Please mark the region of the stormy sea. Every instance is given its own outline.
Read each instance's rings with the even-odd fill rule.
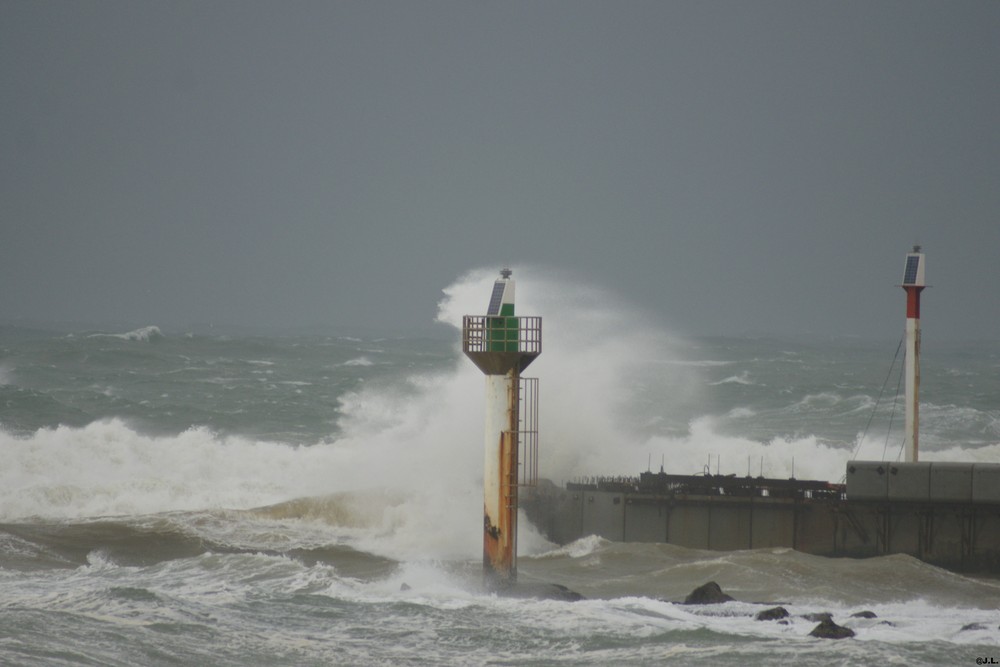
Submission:
[[[483,377],[458,349],[461,315],[485,312],[494,271],[472,271],[444,289],[436,314],[441,335],[369,338],[308,334],[258,335],[162,329],[0,326],[0,665],[675,665],[984,664],[1000,660],[1000,580],[948,572],[903,555],[861,560],[820,558],[783,548],[711,553],[662,544],[614,543],[590,536],[564,546],[551,543],[522,516],[518,564],[520,581],[565,585],[585,598],[575,601],[499,596],[482,588]],[[519,272],[517,313],[543,316],[543,353],[527,372],[540,379],[540,475],[557,483],[660,469],[679,474],[714,472],[840,481],[850,458],[896,460],[903,440],[899,341],[807,336],[680,337],[656,318],[602,290],[555,274]],[[924,335],[921,398],[923,460],[1000,461],[1000,341],[949,343]],[[736,601],[701,607],[677,605],[695,586],[716,581]],[[856,633],[848,640],[813,639],[811,614],[825,613]],[[756,613],[780,604],[791,613],[784,623],[756,621]]]

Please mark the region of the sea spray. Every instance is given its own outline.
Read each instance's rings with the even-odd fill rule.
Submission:
[[[27,439],[0,432],[0,447],[6,463],[0,470],[0,516],[4,521],[28,517],[61,519],[215,508],[245,508],[328,490],[330,472],[349,466],[349,452],[329,447],[292,448],[282,444],[254,441],[234,436],[220,437],[205,428],[193,428],[174,436],[152,436],[139,433],[118,419],[96,422],[81,428],[67,427],[40,430]]]
[[[107,337],[130,341],[151,342],[162,338],[163,334],[158,326],[150,325],[138,329],[123,333],[97,333],[89,334],[88,337],[93,338]]]
[[[672,473],[694,474],[708,471],[710,458],[712,472],[837,480],[842,474],[849,449],[821,442],[811,434],[773,434],[765,439],[727,434],[721,428],[724,418],[702,412],[705,392],[719,384],[753,385],[746,370],[714,382],[707,379],[706,372],[733,364],[731,360],[691,358],[698,352],[691,342],[668,332],[666,327],[619,295],[607,292],[574,276],[526,267],[518,270],[522,286],[518,296],[523,311],[544,314],[544,353],[529,370],[542,379],[540,475],[560,481],[591,475],[636,475],[654,460]],[[445,290],[446,298],[440,303],[438,319],[458,328],[462,314],[480,312],[494,272],[484,269],[473,271]],[[806,410],[815,400],[840,401],[831,394],[803,398],[791,412]],[[754,418],[754,411],[741,406],[730,413],[733,418]],[[664,414],[674,423],[659,434],[650,424],[661,425]],[[787,355],[777,355],[776,363],[801,363]],[[857,409],[854,402],[846,410]]]
[[[543,316],[543,353],[528,372],[540,378],[540,474],[562,480],[602,470],[620,470],[625,460],[636,466],[646,455],[638,436],[643,426],[663,412],[696,404],[701,385],[697,367],[663,362],[682,358],[683,342],[647,313],[643,313],[625,298],[594,285],[578,276],[528,266],[519,268],[519,311]],[[438,320],[459,329],[462,315],[484,312],[495,270],[481,269],[470,272],[444,290],[445,296],[439,306]]]

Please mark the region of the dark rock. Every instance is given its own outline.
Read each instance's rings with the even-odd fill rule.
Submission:
[[[549,589],[544,599],[550,599],[566,601],[577,601],[587,599],[582,595],[560,584],[549,584]]]
[[[854,631],[848,628],[838,625],[831,620],[824,620],[817,625],[809,634],[809,636],[831,639],[840,639],[854,637],[855,635]]]
[[[569,601],[577,601],[587,599],[582,595],[560,584],[550,583],[523,583],[519,582],[514,585],[501,591],[502,595],[509,597],[552,600]]]
[[[688,605],[715,604],[735,600],[730,596],[725,594],[717,583],[713,581],[702,585],[691,592],[685,599],[683,604]]]
[[[411,590],[411,588],[407,583],[403,582],[400,587],[400,591],[407,591]]]
[[[964,626],[959,630],[961,631],[987,630],[987,628],[985,624],[976,622],[978,623],[971,623]]]
[[[806,620],[821,623],[827,621],[832,621],[832,614],[828,612],[821,612],[817,613],[813,613],[805,614],[802,617]]]
[[[861,618],[870,619],[877,618],[877,615],[871,611],[866,610],[864,611],[857,612],[851,615],[851,618]]]
[[[760,611],[754,617],[755,620],[760,621],[769,621],[783,619],[789,617],[789,612],[783,607],[780,606]]]

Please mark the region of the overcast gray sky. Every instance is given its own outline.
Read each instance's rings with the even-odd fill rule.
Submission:
[[[471,268],[508,264],[566,269],[647,309],[674,330],[696,334],[825,332],[866,336],[897,336],[905,314],[901,281],[904,256],[914,242],[925,246],[929,284],[923,307],[925,336],[998,338],[1000,317],[1000,1],[855,1],[363,2],[62,2],[0,0],[0,322],[84,321],[186,328],[195,324],[368,328],[390,334],[431,326],[441,290]]]

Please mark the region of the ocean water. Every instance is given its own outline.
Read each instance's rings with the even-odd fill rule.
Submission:
[[[210,335],[147,326],[133,331],[0,329],[0,665],[432,665],[971,664],[1000,657],[1000,581],[947,572],[902,555],[862,560],[820,558],[782,549],[711,553],[655,544],[617,544],[590,537],[565,546],[550,543],[522,518],[518,575],[523,582],[560,583],[587,598],[576,602],[498,596],[483,590],[481,576],[482,375],[457,350],[460,317],[484,311],[494,272],[476,270],[444,289],[437,317],[444,324],[440,338]],[[562,482],[594,475],[633,475],[650,468],[679,473],[714,472],[840,480],[847,459],[896,459],[903,439],[895,341],[781,337],[681,338],[652,316],[595,287],[541,270],[518,271],[518,312],[544,316],[544,352],[528,371],[541,382],[541,475]],[[948,344],[924,338],[921,455],[926,460],[1000,461],[1000,341]],[[840,641],[812,639],[806,614],[821,612],[856,631],[856,638]],[[738,601],[704,608],[674,604],[705,581],[715,581]],[[756,612],[780,603],[792,613],[787,624],[753,620]],[[851,617],[866,609],[877,618]]]

